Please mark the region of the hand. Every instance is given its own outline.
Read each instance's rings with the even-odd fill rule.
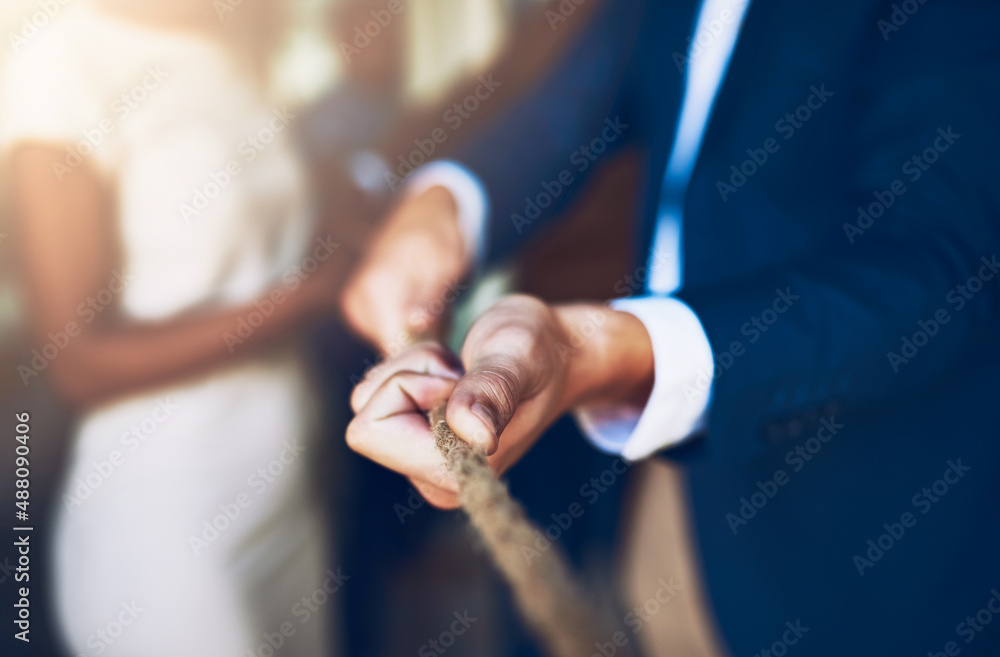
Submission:
[[[342,296],[341,307],[348,324],[363,337],[385,352],[395,351],[404,344],[408,335],[441,335],[449,315],[442,307],[454,300],[454,288],[468,273],[471,263],[458,222],[456,205],[450,193],[442,187],[433,187],[422,194],[405,200],[396,208],[371,246],[368,254],[348,283]]]
[[[431,342],[425,342],[407,348],[391,360],[372,369],[352,393],[351,404],[356,416],[347,429],[346,441],[353,450],[382,465],[408,477],[413,486],[433,505],[443,508],[454,508],[458,506],[456,483],[438,451],[427,420],[428,410],[447,401],[463,372],[461,363],[445,346]]]
[[[357,415],[348,428],[347,439],[352,449],[408,477],[420,493],[433,505],[450,509],[458,505],[456,484],[437,451],[424,413],[447,399],[446,420],[459,437],[483,449],[493,470],[500,475],[520,459],[550,424],[572,407],[584,402],[645,401],[652,386],[652,349],[645,328],[635,317],[595,304],[552,307],[528,296],[511,296],[499,302],[475,322],[462,349],[461,366],[445,348],[429,342],[410,348],[374,371],[353,392],[351,403]]]

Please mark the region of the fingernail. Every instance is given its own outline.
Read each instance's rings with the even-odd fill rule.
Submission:
[[[470,408],[471,412],[484,422],[485,426],[489,429],[495,432],[496,430],[496,423],[491,413],[484,405],[479,402],[474,402]]]

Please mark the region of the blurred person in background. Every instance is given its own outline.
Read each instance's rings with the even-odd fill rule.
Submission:
[[[407,14],[402,14],[381,28],[375,38],[369,37],[364,50],[352,46],[360,27],[374,20],[370,12],[384,9],[385,3],[378,0],[341,0],[330,5],[325,12],[327,37],[343,63],[337,83],[323,95],[302,110],[296,128],[298,146],[305,159],[315,197],[317,215],[337,225],[337,237],[340,248],[337,267],[344,272],[357,262],[378,219],[383,215],[390,200],[384,174],[390,170],[379,153],[405,113],[407,105],[404,90]],[[341,342],[349,351],[357,346]]]
[[[372,170],[374,163],[366,161],[366,154],[379,147],[395,127],[405,107],[406,13],[402,14],[381,28],[374,38],[368,36],[363,49],[353,45],[362,26],[373,21],[372,12],[384,9],[385,3],[378,0],[342,0],[332,5],[328,13],[328,32],[332,47],[336,49],[343,64],[340,78],[336,86],[309,107],[303,122],[303,150],[312,157],[336,157],[344,172],[359,188],[383,199],[388,192],[383,173],[384,166]]]
[[[31,322],[43,359],[18,368],[26,385],[43,370],[66,401],[79,409],[54,544],[56,598],[63,638],[74,654],[243,656],[280,640],[282,655],[328,655],[335,637],[327,611],[300,608],[302,597],[341,586],[342,577],[326,568],[325,523],[308,478],[315,418],[314,392],[296,343],[296,330],[330,313],[333,297],[326,261],[336,259],[337,242],[312,225],[304,174],[289,143],[291,113],[268,104],[261,80],[282,25],[282,3],[263,0],[213,4],[202,0],[95,0],[74,4],[8,58],[0,91],[0,140],[7,156]],[[118,621],[125,630],[109,636],[105,629]]]

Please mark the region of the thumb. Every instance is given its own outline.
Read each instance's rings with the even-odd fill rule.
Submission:
[[[460,380],[449,399],[446,414],[447,423],[460,438],[484,450],[488,456],[496,452],[500,435],[512,418],[522,399],[522,394],[526,387],[526,374],[510,359],[495,357],[479,363]]]

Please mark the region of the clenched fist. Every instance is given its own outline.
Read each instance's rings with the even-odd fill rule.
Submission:
[[[447,308],[456,295],[455,289],[470,270],[473,256],[469,253],[458,223],[456,204],[450,192],[442,187],[432,187],[421,194],[404,199],[391,215],[371,246],[367,256],[349,280],[341,300],[342,310],[349,325],[364,338],[384,352],[394,352],[414,335],[441,335],[449,319]]]
[[[477,320],[463,344],[460,360],[439,343],[427,342],[410,347],[374,370],[354,390],[351,402],[356,415],[347,432],[348,445],[357,452],[408,477],[419,492],[433,505],[451,509],[458,505],[456,482],[438,452],[425,414],[436,405],[447,401],[446,420],[458,436],[486,451],[489,463],[499,475],[518,461],[553,422],[573,407],[585,403],[645,402],[653,383],[653,352],[646,329],[636,317],[592,303],[552,307],[535,298],[517,294],[501,300]]]

